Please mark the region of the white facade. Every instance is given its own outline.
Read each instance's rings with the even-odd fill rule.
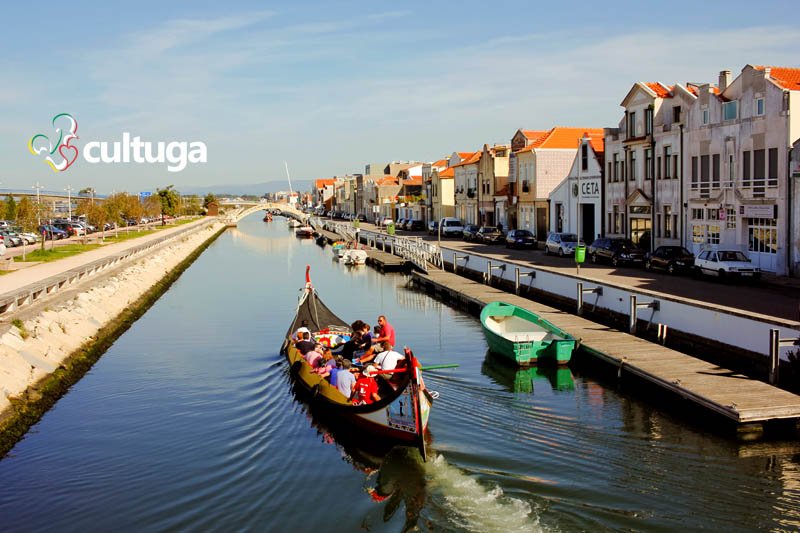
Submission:
[[[586,137],[582,142],[568,175],[549,195],[551,207],[550,227],[552,231],[575,233],[586,243],[591,243],[601,232],[603,209],[601,190],[603,175],[603,151],[595,152],[590,139]]]

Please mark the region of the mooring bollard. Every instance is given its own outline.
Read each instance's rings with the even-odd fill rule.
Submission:
[[[523,275],[530,277],[531,281],[536,278],[536,271],[530,271],[525,273],[521,273],[520,267],[515,267],[515,292],[518,296],[520,293],[520,277]]]
[[[501,265],[492,265],[492,261],[487,261],[487,271],[486,275],[487,285],[491,285],[492,273],[492,269],[499,269],[505,271],[506,266],[505,264]]]
[[[637,303],[637,298],[635,294],[630,296],[629,330],[630,334],[635,335],[637,328],[637,308],[651,308],[653,311],[650,318],[650,322],[648,323],[648,327],[652,322],[653,316],[660,308],[660,301],[655,300],[648,302]]]
[[[583,312],[583,305],[584,301],[583,296],[585,294],[596,294],[597,296],[594,303],[592,311],[596,309],[597,302],[599,298],[603,293],[603,288],[599,286],[591,288],[583,289],[583,282],[577,282],[577,295],[576,300],[577,306],[577,314],[580,316]]]

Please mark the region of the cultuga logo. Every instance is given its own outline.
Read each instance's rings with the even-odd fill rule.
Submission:
[[[121,142],[93,141],[86,144],[82,151],[83,158],[88,164],[166,163],[168,172],[181,172],[189,163],[207,163],[207,148],[204,142],[196,141],[189,142],[185,141],[158,142],[142,141],[140,136],[133,136],[128,132],[123,132]],[[77,121],[68,113],[62,113],[55,116],[52,121],[55,143],[45,134],[34,135],[28,143],[29,151],[35,155],[44,155],[45,160],[55,172],[66,170],[76,161],[80,152],[77,147],[69,145],[73,139],[77,139]]]

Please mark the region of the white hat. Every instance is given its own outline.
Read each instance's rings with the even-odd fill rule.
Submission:
[[[373,377],[377,371],[377,370],[374,365],[369,365],[363,370],[363,374],[367,377]]]
[[[310,335],[310,330],[306,327],[300,327],[297,331],[297,333],[309,333]]]

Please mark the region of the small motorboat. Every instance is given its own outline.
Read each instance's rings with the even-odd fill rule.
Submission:
[[[512,304],[500,302],[491,302],[484,307],[480,316],[483,329],[489,348],[494,352],[521,366],[547,361],[562,364],[568,364],[576,344],[576,339],[561,329],[530,311]]]
[[[349,265],[353,266],[366,264],[366,261],[368,256],[366,250],[354,249],[342,249],[340,256],[340,261],[344,262],[345,265]]]
[[[289,218],[288,221],[288,227],[291,228],[298,228],[302,226],[301,222],[293,218]]]
[[[314,236],[314,228],[309,225],[303,225],[296,229],[295,233],[297,237],[310,238]]]

